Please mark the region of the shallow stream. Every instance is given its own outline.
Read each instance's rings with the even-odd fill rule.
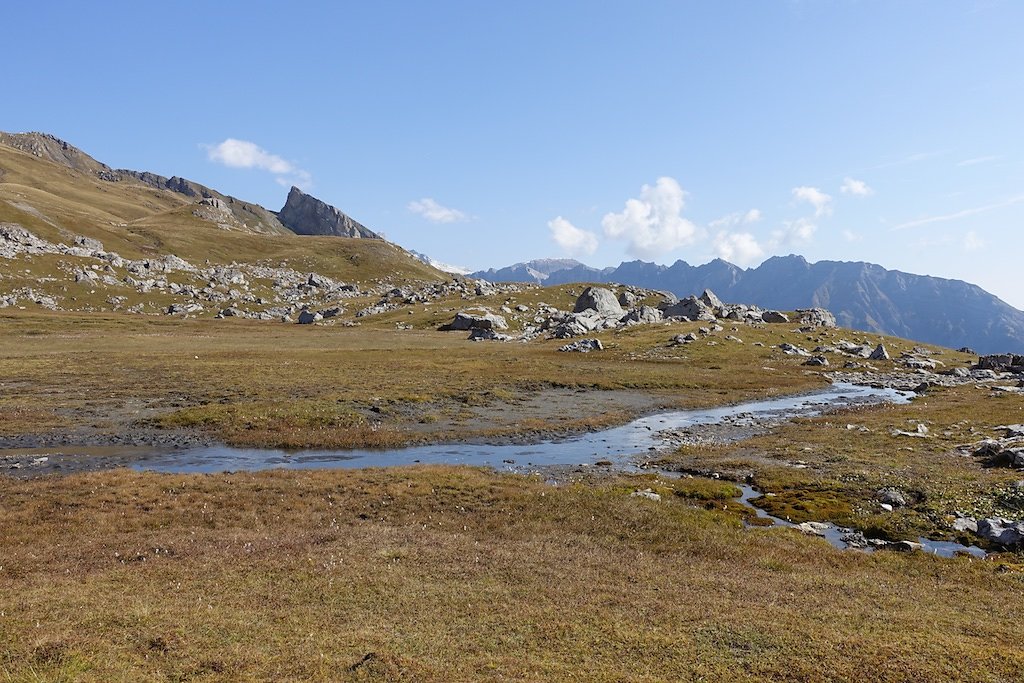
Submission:
[[[547,440],[531,444],[483,444],[463,443],[414,446],[389,449],[326,450],[293,451],[215,446],[178,449],[155,447],[124,447],[25,449],[0,453],[8,457],[28,457],[33,465],[45,464],[45,471],[75,470],[82,457],[91,457],[96,468],[127,466],[137,470],[170,473],[211,473],[231,471],[252,471],[275,468],[298,469],[388,467],[421,463],[480,466],[521,473],[603,464],[621,471],[637,471],[651,453],[667,448],[666,433],[695,427],[727,424],[738,431],[760,429],[801,416],[815,416],[823,411],[865,404],[907,403],[914,394],[891,389],[839,383],[815,392],[713,408],[665,412],[640,418],[622,426],[560,439]],[[960,551],[983,557],[985,552],[975,547],[921,538],[926,551],[949,557]],[[754,510],[758,516],[781,526],[796,526],[788,521],[773,517],[750,502],[761,495],[750,487],[741,485],[742,495],[737,502]],[[819,524],[816,531],[835,547],[846,548],[850,530],[827,524]],[[676,473],[661,472],[664,476],[680,476]]]
[[[142,470],[182,473],[201,473],[285,468],[292,469],[386,467],[422,463],[482,466],[521,472],[558,466],[589,465],[608,460],[619,469],[633,469],[639,456],[666,447],[660,432],[728,421],[737,427],[762,425],[767,422],[780,422],[794,417],[817,415],[823,410],[879,402],[907,403],[912,395],[905,392],[848,384],[835,384],[815,392],[713,408],[666,412],[640,418],[622,426],[560,439],[548,440],[530,444],[440,444],[387,449],[290,451],[270,449],[253,449],[219,446],[151,452],[139,451],[130,466]]]

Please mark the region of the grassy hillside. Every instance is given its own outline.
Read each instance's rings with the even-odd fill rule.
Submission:
[[[106,249],[129,259],[149,258],[171,253],[195,264],[266,261],[277,265],[284,261],[298,270],[314,270],[341,281],[366,282],[385,277],[398,281],[436,281],[446,276],[385,241],[250,233],[239,225],[228,230],[194,215],[197,200],[171,191],[158,189],[125,176],[120,182],[106,182],[90,172],[72,169],[0,143],[0,222],[18,223],[40,237],[54,243],[70,243],[76,234],[100,240]],[[0,259],[0,275],[15,265]]]

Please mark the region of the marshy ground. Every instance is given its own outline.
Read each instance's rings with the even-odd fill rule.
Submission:
[[[473,469],[434,467],[171,476],[122,470],[27,478],[0,476],[0,680],[567,680],[1012,681],[1021,675],[1019,608],[1024,590],[1018,556],[941,559],[921,553],[847,553],[790,529],[745,528],[751,511],[734,504],[732,483],[609,474],[553,485],[540,478]],[[810,345],[857,332],[833,330],[807,335],[779,325],[723,331],[744,340],[669,346],[669,339],[697,325],[651,326],[601,334],[605,353],[559,354],[556,341],[525,344],[469,343],[459,335],[367,325],[357,328],[14,312],[0,318],[0,434],[10,444],[28,438],[58,444],[131,435],[186,435],[244,445],[345,447],[453,440],[534,438],[617,424],[654,409],[716,405],[813,389],[828,382],[822,373],[772,348],[783,341]],[[969,386],[932,390],[908,406],[879,406],[808,418],[732,443],[712,439],[662,455],[661,466],[754,478],[773,514],[845,523],[891,535],[947,530],[953,512],[1011,512],[1017,474],[957,453],[956,448],[1020,418],[1022,396]],[[872,496],[883,485],[915,492],[912,506],[885,514]],[[930,439],[892,435],[919,423],[928,425]],[[970,357],[943,350],[946,365],[965,365]],[[647,487],[662,495],[659,502],[629,495]],[[893,355],[911,343],[885,339]]]

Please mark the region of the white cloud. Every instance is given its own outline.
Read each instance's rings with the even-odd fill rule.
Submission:
[[[735,212],[714,220],[709,223],[709,227],[713,229],[722,229],[759,222],[763,216],[761,211],[755,208],[745,212]]]
[[[216,145],[205,145],[209,160],[231,168],[254,169],[267,171],[277,176],[276,181],[283,186],[295,185],[302,187],[310,187],[312,180],[311,175],[280,156],[273,154],[249,141],[228,138]]]
[[[629,240],[627,249],[632,255],[643,258],[663,257],[668,252],[694,242],[700,234],[699,228],[681,216],[685,197],[685,193],[676,180],[669,177],[660,177],[654,186],[642,185],[639,198],[632,198],[626,201],[624,211],[620,213],[608,213],[602,220],[603,233],[609,238]]]
[[[858,242],[863,240],[863,235],[854,232],[849,230],[843,230],[841,234],[846,241],[851,243]]]
[[[843,194],[865,197],[874,194],[874,190],[864,181],[846,177],[840,189]]]
[[[789,247],[805,245],[811,241],[817,229],[817,225],[809,219],[802,218],[795,221],[788,221],[784,223],[783,229],[774,231],[769,246],[773,250],[783,246]]]
[[[422,198],[422,199],[410,202],[407,207],[409,211],[422,216],[432,223],[445,223],[460,222],[468,220],[469,216],[465,213],[459,210],[443,206],[431,198]]]
[[[764,250],[751,233],[747,232],[736,233],[723,230],[715,235],[712,241],[712,246],[716,255],[725,260],[740,266],[749,266],[761,260],[764,255]]]
[[[796,200],[809,203],[815,208],[815,216],[818,217],[831,214],[832,210],[830,204],[832,200],[831,196],[814,187],[804,186],[793,188],[792,193]]]
[[[987,242],[978,237],[976,231],[972,230],[966,233],[963,240],[963,248],[969,251],[975,251],[983,248],[987,246]]]
[[[598,246],[597,236],[592,232],[580,229],[561,216],[559,216],[547,223],[554,240],[564,251],[573,256],[589,255],[594,253]]]
[[[927,217],[902,223],[890,228],[893,230],[901,230],[941,222],[945,222],[975,215],[999,208],[1002,208],[1024,202],[1024,195],[1018,195],[1001,202],[963,210],[949,214]]]

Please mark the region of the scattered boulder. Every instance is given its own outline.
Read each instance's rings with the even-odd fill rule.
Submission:
[[[699,298],[704,304],[714,311],[722,309],[725,305],[713,291],[709,289],[705,289]]]
[[[103,252],[103,244],[98,240],[83,236],[76,236],[74,239],[74,244],[84,248],[93,252]]]
[[[762,313],[762,321],[769,324],[784,323],[789,323],[789,317],[779,311],[769,310]]]
[[[802,364],[808,366],[825,367],[829,366],[829,362],[826,357],[820,355],[816,355],[811,357],[806,361]]]
[[[612,291],[604,288],[594,287],[587,287],[577,299],[573,313],[579,313],[589,310],[593,310],[603,317],[614,317],[619,320],[624,314],[622,307]]]
[[[315,312],[305,309],[300,311],[298,316],[297,323],[300,324],[311,324],[323,320],[323,316],[319,312]]]
[[[689,344],[698,340],[697,335],[692,332],[691,333],[675,335],[669,343],[674,346]]]
[[[784,342],[778,345],[779,349],[788,355],[811,356],[810,352],[803,348],[786,342]]]
[[[650,489],[646,489],[642,490],[637,490],[630,494],[631,497],[635,497],[644,498],[654,501],[661,501],[661,496]]]
[[[880,503],[889,505],[893,507],[906,507],[908,503],[906,495],[901,490],[894,488],[887,488],[877,491],[876,496]]]
[[[703,321],[712,322],[717,319],[711,308],[703,301],[694,296],[690,296],[676,303],[663,308],[662,309],[665,318],[683,318],[690,321]]]
[[[455,330],[456,331],[467,331],[473,329],[486,329],[503,330],[508,329],[508,324],[503,316],[490,313],[476,314],[463,311],[456,314],[452,322],[440,328],[445,331]]]
[[[980,357],[974,368],[980,370],[989,370],[997,372],[1003,372],[1024,373],[1024,355],[1008,354],[995,354]]]
[[[968,517],[959,517],[953,522],[952,527],[954,531],[962,533],[967,533],[978,534],[978,522],[976,519]]]
[[[1024,523],[1001,518],[988,518],[977,521],[978,535],[992,542],[1008,547],[1016,547],[1024,544]]]
[[[877,361],[890,360],[890,355],[883,344],[879,343],[871,353],[869,354],[868,359]]]
[[[474,341],[508,341],[512,339],[510,336],[499,333],[492,329],[485,329],[475,328],[470,330],[469,340]]]
[[[640,300],[639,296],[627,290],[620,293],[618,297],[618,302],[623,309],[633,308]]]
[[[599,351],[604,349],[603,345],[599,339],[594,338],[590,339],[581,339],[565,345],[557,349],[561,352],[574,352],[587,353],[593,351]]]
[[[331,287],[333,283],[330,279],[324,276],[312,272],[308,274],[307,281],[308,286],[326,289]]]
[[[876,546],[880,549],[901,552],[906,552],[921,551],[924,547],[921,543],[905,540],[898,541],[890,542]]]
[[[838,326],[834,315],[826,309],[822,308],[811,308],[809,309],[799,309],[795,312],[799,315],[798,322],[801,326],[815,328],[834,328]]]
[[[661,310],[647,305],[643,305],[630,311],[621,318],[621,322],[625,324],[652,324],[663,320],[663,314]]]

